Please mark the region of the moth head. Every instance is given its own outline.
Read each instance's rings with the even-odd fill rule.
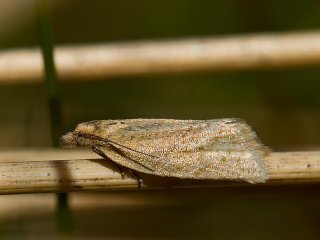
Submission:
[[[69,132],[67,133],[61,137],[60,142],[62,147],[64,148],[68,148],[81,147],[85,147],[90,146],[93,144],[91,139],[88,138],[82,134],[77,132]]]
[[[62,147],[67,148],[82,147],[86,147],[91,146],[95,144],[101,143],[101,140],[96,138],[107,138],[114,130],[118,129],[120,125],[122,125],[119,121],[103,120],[93,120],[95,121],[86,122],[78,124],[73,132],[70,132],[62,136],[60,140]]]
[[[60,143],[63,148],[72,148],[77,146],[77,142],[78,134],[77,134],[73,132],[69,132],[67,133],[60,138]]]

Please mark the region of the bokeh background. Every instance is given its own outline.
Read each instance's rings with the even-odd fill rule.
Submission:
[[[103,80],[60,82],[63,119],[63,132],[72,130],[77,123],[95,119],[151,118],[202,119],[237,117],[245,119],[256,131],[262,141],[276,151],[313,150],[319,149],[320,139],[320,67],[312,67],[269,70],[252,70],[228,72],[195,73],[107,79]],[[175,239],[179,238],[194,239],[318,239],[320,235],[319,185],[303,186],[248,187],[243,189],[178,191],[156,191],[132,193],[105,193],[98,196],[103,203],[84,210],[73,210],[73,233],[76,239]],[[51,19],[55,45],[93,44],[130,41],[183,39],[193,37],[213,37],[270,32],[277,33],[320,30],[320,1],[266,1],[232,0],[219,1],[203,0],[110,0],[76,1],[50,1]],[[46,87],[44,83],[0,85],[0,148],[51,147],[49,113]],[[2,1],[0,3],[0,50],[39,47],[39,35],[37,27],[36,1]],[[47,209],[55,209],[51,204],[38,205],[39,213],[32,216],[27,214],[21,218],[3,218],[1,234],[6,238],[45,236],[49,238],[57,238],[53,211],[41,212],[40,205]],[[128,204],[112,204],[107,202],[119,198]],[[14,196],[0,196],[1,201],[10,201]]]

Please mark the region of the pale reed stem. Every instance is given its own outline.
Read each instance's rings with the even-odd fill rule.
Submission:
[[[209,71],[279,68],[320,65],[320,32],[309,32],[278,34],[262,34],[245,36],[200,38],[170,41],[152,41],[110,44],[74,46],[58,46],[55,50],[55,58],[56,66],[60,80],[102,79],[123,76],[148,75],[153,74]],[[10,84],[21,82],[38,82],[43,80],[43,68],[39,49],[30,49],[12,50],[0,52],[0,82]]]
[[[138,183],[134,174],[128,170],[125,171],[125,178],[123,179],[113,163],[104,159],[97,159],[96,155],[92,155],[86,152],[78,151],[69,152],[66,150],[42,150],[42,154],[37,153],[38,151],[34,149],[34,155],[31,150],[27,151],[16,151],[0,153],[0,194],[52,192],[60,192],[113,190],[138,189]],[[313,152],[276,152],[272,153],[267,157],[266,162],[270,178],[266,184],[281,183],[320,182],[320,152],[315,151]],[[141,177],[144,181],[143,189],[204,187],[215,186],[240,185],[250,185],[242,182],[210,181],[187,180],[171,178],[165,178],[142,174]],[[59,158],[59,156],[66,160],[52,160],[52,157]],[[49,160],[44,160],[44,156],[52,156]],[[96,158],[90,160],[91,157]]]

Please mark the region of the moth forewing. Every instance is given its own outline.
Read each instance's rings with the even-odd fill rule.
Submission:
[[[264,165],[264,158],[266,154],[265,147],[261,144],[256,135],[244,121],[237,119],[191,120],[145,119],[132,119],[130,120],[107,120],[93,121],[79,124],[74,132],[75,135],[85,135],[105,139],[106,144],[100,146],[101,150],[113,161],[121,165],[132,169],[141,172],[162,176],[196,179],[218,179],[241,180],[247,181],[252,183],[259,182],[264,182],[267,178],[267,172]],[[91,144],[96,144],[93,140]]]

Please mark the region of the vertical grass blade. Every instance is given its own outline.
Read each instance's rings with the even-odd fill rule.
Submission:
[[[50,124],[52,144],[55,148],[59,146],[59,138],[61,134],[62,126],[62,119],[60,98],[59,91],[59,85],[56,72],[54,60],[52,31],[51,27],[49,9],[47,0],[38,0],[37,8],[38,14],[38,29],[40,42],[44,64],[45,77],[48,95],[48,99],[50,118]],[[68,204],[68,195],[65,193],[57,194],[57,222],[58,228],[62,238],[66,239],[71,236],[71,219],[70,212]]]

